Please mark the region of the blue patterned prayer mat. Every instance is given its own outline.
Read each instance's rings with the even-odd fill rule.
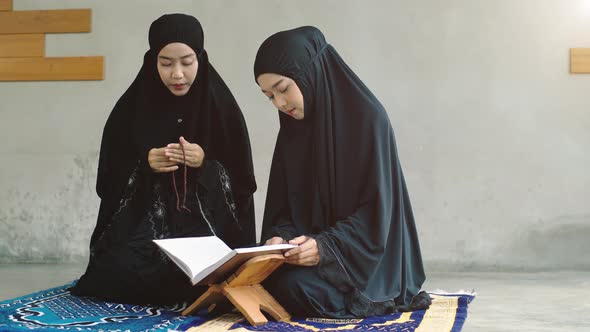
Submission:
[[[315,318],[295,319],[288,323],[272,321],[265,325],[257,327],[250,326],[239,313],[226,314],[215,318],[202,316],[180,316],[186,305],[167,307],[153,307],[103,302],[83,297],[77,297],[70,294],[68,289],[72,284],[62,286],[42,291],[10,300],[0,302],[0,331],[157,331],[325,331],[345,330],[358,331],[402,331],[406,332],[433,331],[460,331],[467,316],[467,306],[474,298],[476,294],[431,294],[434,303],[428,310],[409,313],[400,313],[363,319],[336,320]]]
[[[312,318],[294,319],[289,323],[272,321],[265,325],[257,327],[250,326],[239,313],[226,314],[196,326],[188,328],[187,332],[212,331],[225,331],[229,330],[233,332],[260,331],[283,331],[287,332],[322,331],[365,331],[400,332],[460,332],[467,317],[467,306],[477,295],[473,292],[464,292],[453,294],[439,292],[430,294],[433,300],[432,304],[428,310],[393,314],[362,319],[334,319]],[[186,324],[183,329],[187,328]]]

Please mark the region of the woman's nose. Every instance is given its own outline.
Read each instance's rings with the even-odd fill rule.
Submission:
[[[183,74],[182,75],[182,70],[177,66],[175,66],[172,73],[172,78],[177,79],[178,79],[182,78]]]
[[[281,97],[279,97],[275,96],[275,106],[280,109],[282,110],[286,105],[286,101],[285,98]]]

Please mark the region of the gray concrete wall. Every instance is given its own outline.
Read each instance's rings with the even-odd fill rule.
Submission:
[[[99,202],[94,191],[98,151],[102,129],[111,107],[135,77],[146,49],[149,23],[165,12],[185,12],[197,16],[204,26],[207,52],[242,106],[250,130],[259,189],[256,194],[257,218],[261,221],[270,161],[278,127],[276,111],[259,91],[252,78],[252,64],[258,46],[270,33],[302,25],[314,25],[322,29],[330,42],[386,106],[393,124],[420,232],[423,255],[429,269],[590,269],[590,232],[590,153],[590,75],[568,74],[568,48],[590,46],[590,2],[586,0],[440,0],[366,1],[355,0],[243,1],[233,0],[189,1],[154,1],[16,0],[14,10],[74,8],[93,8],[92,33],[48,35],[46,46],[46,56],[106,55],[106,80],[98,82],[52,82],[0,83],[0,262],[85,262]]]

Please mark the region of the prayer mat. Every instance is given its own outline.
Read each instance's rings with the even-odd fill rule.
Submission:
[[[265,325],[256,327],[250,326],[238,312],[226,314],[217,317],[199,316],[180,316],[187,304],[164,307],[132,305],[97,301],[91,298],[72,296],[67,289],[74,284],[69,284],[13,299],[0,302],[0,331],[130,331],[134,332],[145,331],[234,331],[238,332],[249,331],[380,331],[395,332],[446,331],[453,332],[460,331],[467,316],[467,306],[475,298],[475,293],[448,294],[439,292],[431,293],[434,302],[428,310],[393,314],[362,319],[349,319],[345,320],[314,318],[295,318],[289,323],[271,321]]]

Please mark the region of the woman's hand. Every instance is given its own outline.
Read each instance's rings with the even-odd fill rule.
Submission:
[[[313,238],[305,236],[300,236],[293,239],[287,243],[297,245],[299,246],[288,251],[284,254],[286,258],[286,262],[290,264],[296,265],[309,266],[314,266],[318,264],[320,260],[320,258],[316,240]]]
[[[171,162],[182,164],[185,164],[190,167],[196,168],[200,167],[203,163],[204,158],[205,154],[203,150],[199,145],[195,143],[191,143],[185,140],[184,137],[180,137],[179,141],[180,143],[176,143],[168,144],[165,150],[165,156],[168,157]],[[181,143],[184,149],[184,158],[183,156],[183,152],[181,147]]]
[[[265,245],[284,244],[289,243],[281,237],[273,237],[269,239],[265,242]]]
[[[148,156],[148,162],[152,170],[157,173],[163,173],[170,172],[174,171],[178,169],[177,163],[170,160],[165,154],[165,148],[154,148],[149,151]]]

